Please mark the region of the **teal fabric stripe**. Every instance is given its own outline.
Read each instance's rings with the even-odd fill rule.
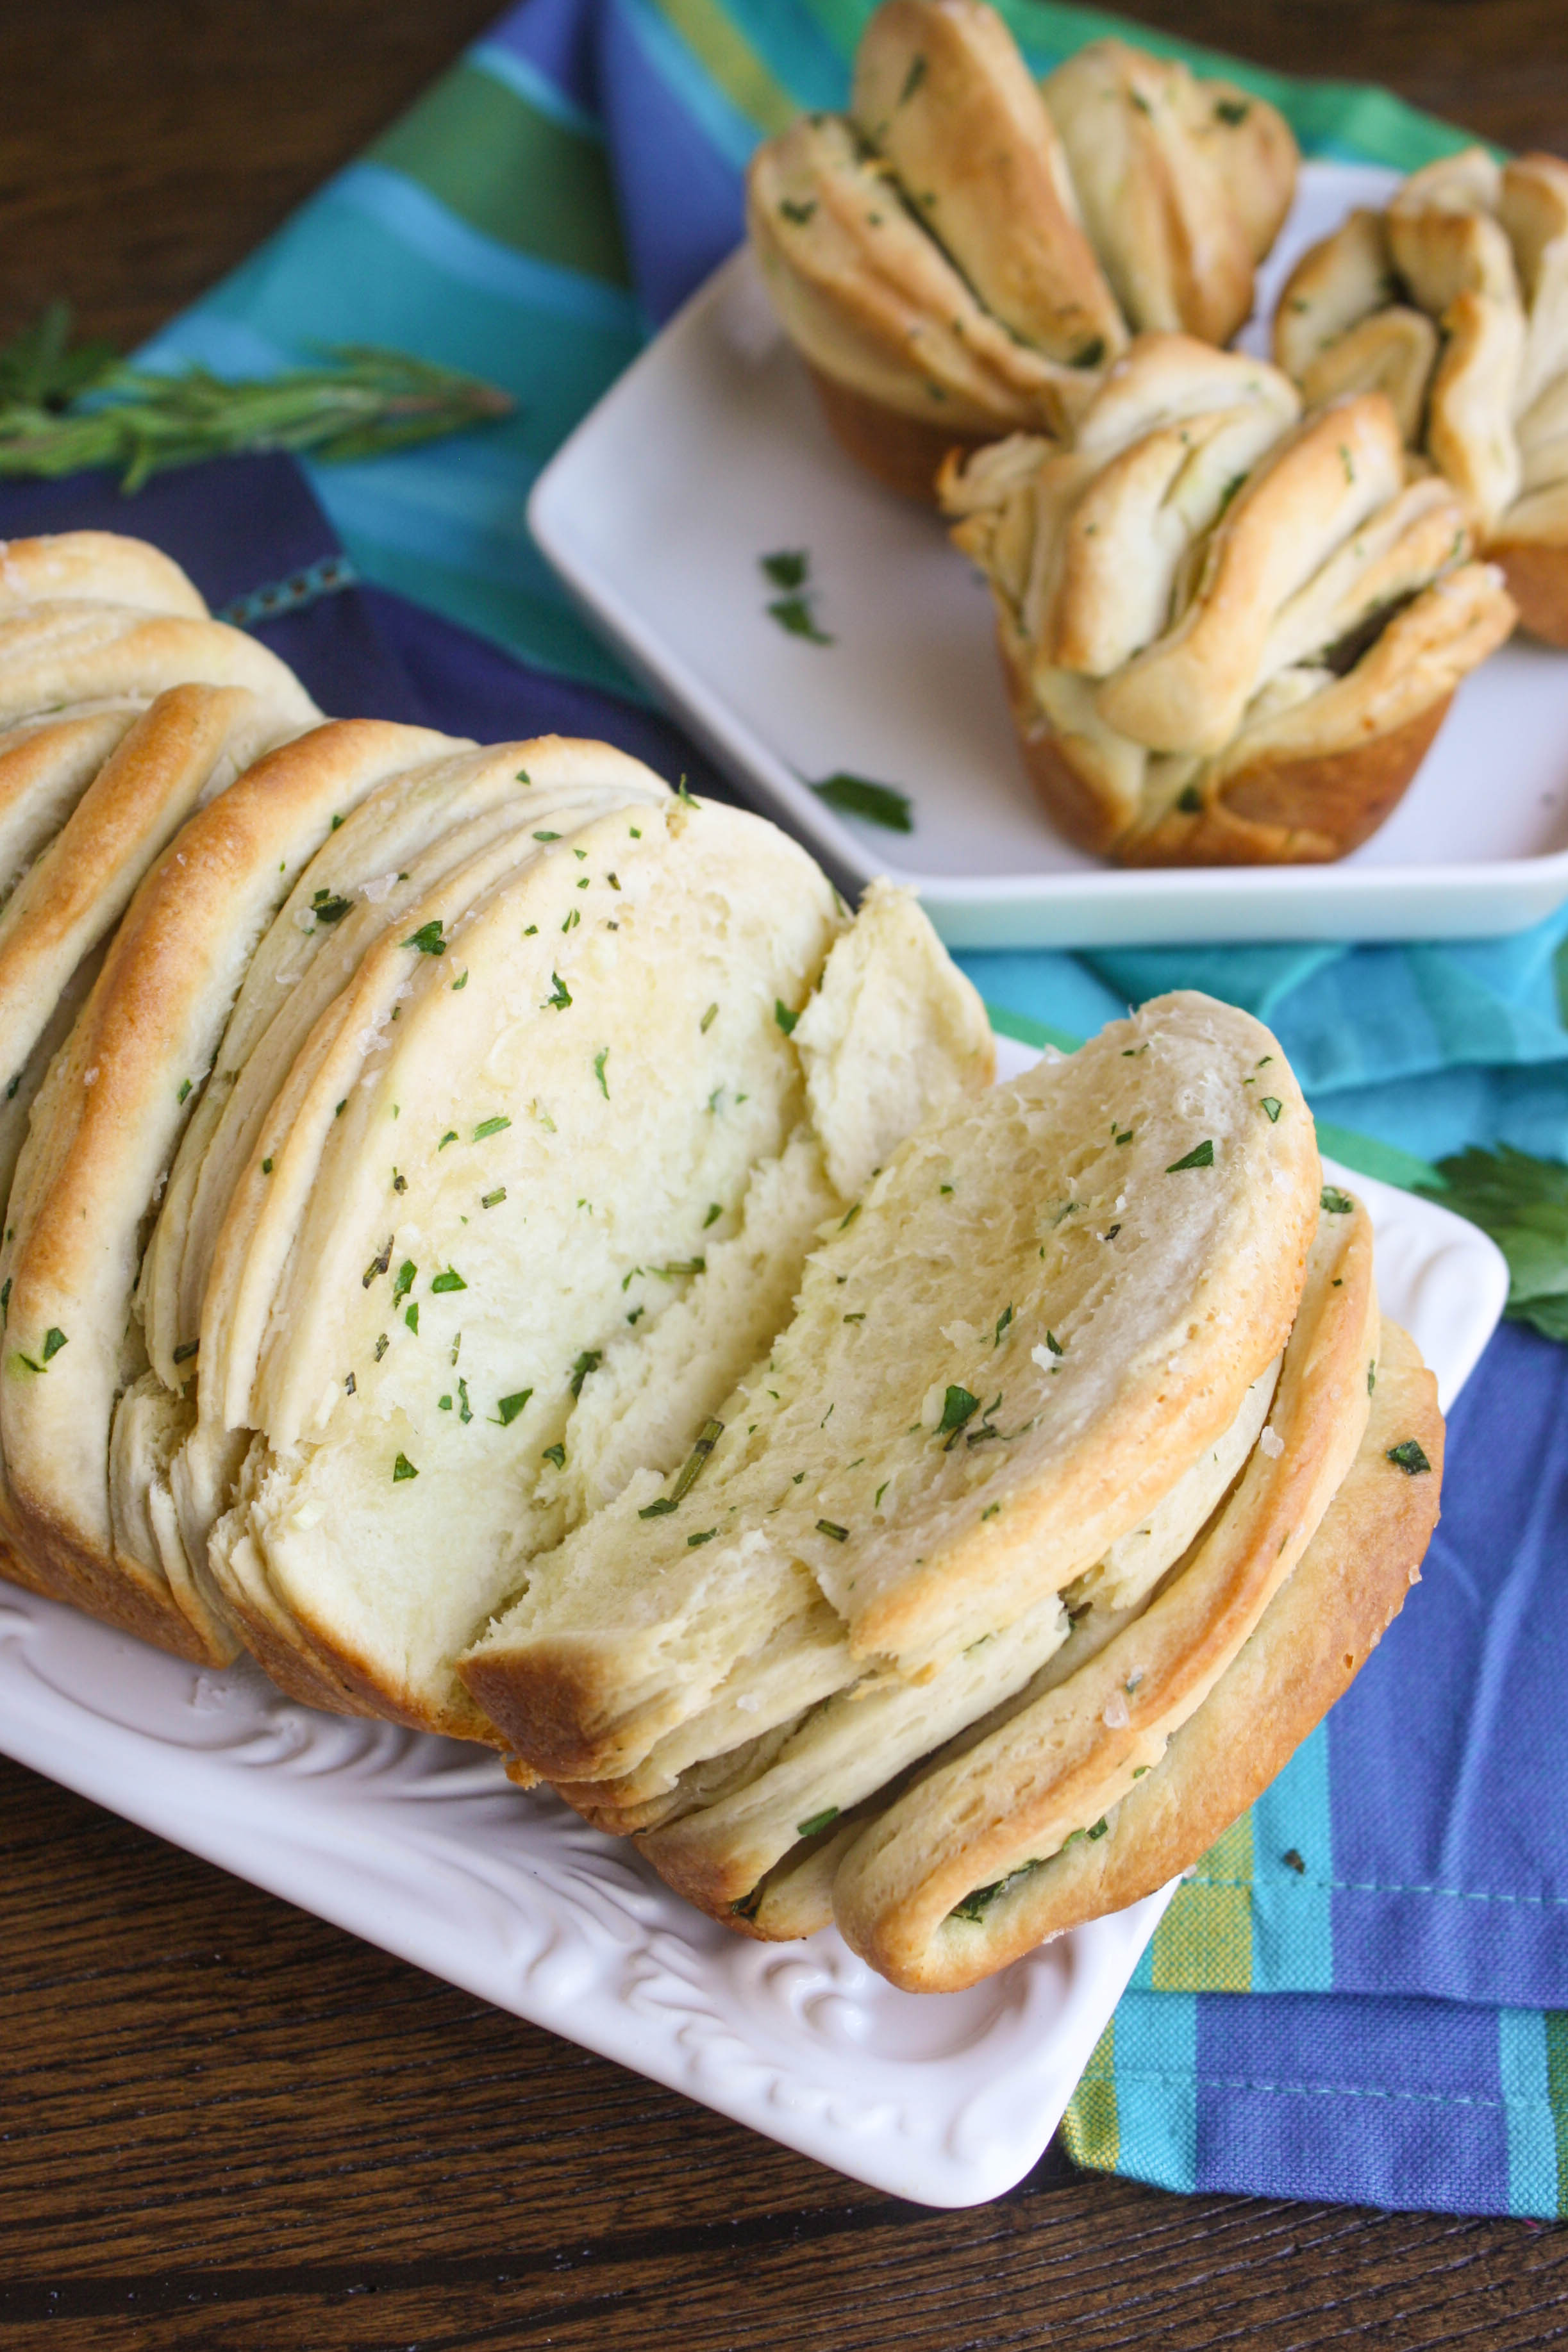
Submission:
[[[323,200],[359,210],[458,284],[571,322],[641,335],[637,308],[632,296],[603,281],[521,253],[489,237],[458,218],[412,180],[384,165],[363,162],[347,167],[323,194]]]
[[[1506,2108],[1510,2212],[1521,2218],[1554,2217],[1558,2209],[1557,2133],[1549,2095],[1546,2019],[1542,2011],[1502,2009],[1498,2013],[1500,2077]]]
[[[1331,1755],[1330,1721],[1324,1721],[1300,1747],[1253,1806],[1254,1858],[1252,1887],[1253,1991],[1331,1991],[1333,1988],[1332,1895],[1333,1863],[1330,1793]],[[1306,1865],[1300,1873],[1282,1858],[1291,1852]]]
[[[843,106],[847,92],[850,56],[819,23],[806,0],[727,0],[725,12],[765,65],[804,110],[830,110]]]
[[[619,0],[623,19],[635,32],[649,71],[655,72],[710,145],[738,172],[743,172],[760,136],[758,130],[723,94],[687,45],[647,0]]]
[[[603,144],[604,128],[595,117],[584,110],[522,57],[483,39],[466,51],[466,60],[473,68],[487,74],[563,128]]]
[[[1194,2189],[1197,2177],[1197,1995],[1133,1991],[1124,1994],[1115,2012],[1114,2063],[1120,2146],[1118,2170],[1156,2186],[1184,2193]]]

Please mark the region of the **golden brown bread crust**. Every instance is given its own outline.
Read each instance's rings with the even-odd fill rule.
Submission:
[[[958,1990],[1068,1928],[1135,1903],[1199,1859],[1215,1840],[1266,1788],[1357,1675],[1415,1583],[1438,1516],[1445,1435],[1433,1379],[1406,1334],[1385,1319],[1372,1407],[1358,1454],[1301,1559],[1202,1708],[1173,1736],[1163,1762],[1123,1799],[1104,1838],[1078,1841],[985,1909],[980,1922],[957,1922],[922,1989]],[[1429,1474],[1408,1474],[1390,1460],[1390,1449],[1414,1439],[1430,1465]]]
[[[1561,421],[1568,387],[1568,163],[1547,154],[1525,154],[1501,166],[1475,148],[1415,172],[1381,213],[1358,212],[1300,258],[1283,289],[1274,322],[1275,356],[1314,404],[1332,393],[1381,384],[1394,399],[1406,441],[1449,478],[1469,505],[1483,553],[1502,566],[1525,628],[1551,643],[1568,646],[1568,444]]]
[[[1069,1677],[921,1772],[907,1793],[878,1815],[843,1861],[835,1883],[835,1915],[848,1941],[883,1974],[906,1990],[941,1990],[994,1967],[989,1930],[952,1916],[977,1889],[1003,1883],[1113,1811],[1143,1777],[1157,1771],[1173,1737],[1202,1707],[1304,1552],[1359,1447],[1369,1412],[1368,1368],[1378,1343],[1370,1220],[1355,1203],[1348,1213],[1324,1215],[1295,1329],[1287,1348],[1266,1431],[1233,1492],[1152,1601]]]
[[[748,232],[780,322],[815,373],[851,395],[852,405],[823,401],[831,428],[851,456],[895,489],[929,499],[931,470],[923,427],[941,401],[942,445],[1022,429],[1062,433],[1134,329],[1158,327],[1226,340],[1251,311],[1254,264],[1270,246],[1291,200],[1298,158],[1289,126],[1263,101],[1111,40],[1092,45],[1037,87],[1002,19],[980,0],[885,0],[868,22],[858,52],[851,117],[805,116],[757,150],[748,175]]]

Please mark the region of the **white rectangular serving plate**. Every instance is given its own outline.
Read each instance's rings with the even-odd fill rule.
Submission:
[[[1541,920],[1568,897],[1568,656],[1516,639],[1466,681],[1417,778],[1385,825],[1353,856],[1334,866],[1130,871],[1102,864],[1058,835],[1026,782],[1006,709],[987,589],[933,515],[879,488],[828,436],[804,371],[776,325],[748,252],[722,265],[585,419],[538,479],[528,508],[534,538],[590,621],[748,797],[795,831],[854,888],[879,872],[914,887],[945,940],[963,948],[1488,936]],[[1381,168],[1318,162],[1304,167],[1295,208],[1259,282],[1260,320],[1298,255],[1358,204],[1381,203],[1398,176]],[[841,770],[894,786],[911,796],[915,830],[907,837],[833,813],[809,785]],[[809,551],[814,611],[826,646],[787,635],[772,617],[761,556],[785,548]],[[1241,341],[1263,352],[1268,335],[1255,321]]]
[[[965,1993],[912,1997],[886,1985],[829,1929],[799,1945],[763,1945],[738,1937],[690,1909],[657,1879],[632,1845],[593,1831],[549,1793],[516,1791],[493,1754],[392,1726],[326,1716],[283,1698],[249,1661],[219,1674],[183,1664],[58,1605],[0,1584],[0,1751],[197,1855],[473,1994],[683,2094],[854,2179],[931,2206],[965,2206],[996,2196],[1025,2176],[1044,2148],[1174,1887],[1071,1933]],[[1380,1292],[1386,1310],[1413,1331],[1449,1404],[1498,1322],[1509,1281],[1500,1254],[1473,1225],[1434,1204],[1325,1163],[1325,1173],[1359,1192],[1374,1219]],[[1028,1066],[1034,1052],[1000,1039],[1003,1076]]]

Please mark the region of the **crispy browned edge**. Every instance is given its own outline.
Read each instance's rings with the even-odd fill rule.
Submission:
[[[1351,750],[1312,758],[1283,758],[1268,752],[1226,775],[1217,790],[1198,785],[1201,806],[1193,813],[1172,807],[1155,826],[1130,837],[1121,835],[1103,800],[1081,775],[1029,693],[1004,637],[1002,657],[1023,764],[1037,795],[1057,829],[1076,845],[1129,866],[1270,865],[1331,862],[1351,854],[1385,821],[1412,782],[1447,714],[1451,697],[1444,696],[1401,725]]]
[[[1510,541],[1505,530],[1484,549],[1487,559],[1501,566],[1509,592],[1519,608],[1521,627],[1531,635],[1554,646],[1568,649],[1568,548],[1536,541]]]
[[[935,483],[937,471],[951,450],[971,453],[998,436],[959,432],[937,423],[928,423],[884,404],[839,382],[808,361],[806,366],[829,430],[848,456],[886,487],[932,508],[937,504]]]
[[[1359,1452],[1300,1562],[1201,1709],[1174,1735],[1163,1762],[1123,1800],[1105,1838],[1078,1842],[1023,1882],[974,1927],[972,1953],[955,1941],[926,1958],[917,1980],[895,1971],[878,1952],[862,1955],[909,1990],[952,1990],[983,1979],[1059,1932],[1124,1907],[1158,1888],[1195,1862],[1269,1783],[1358,1674],[1415,1581],[1439,1512],[1445,1436],[1435,1381],[1408,1335],[1385,1318],[1372,1408]],[[1389,1449],[1413,1438],[1431,1465],[1430,1475],[1409,1474],[1389,1460]]]

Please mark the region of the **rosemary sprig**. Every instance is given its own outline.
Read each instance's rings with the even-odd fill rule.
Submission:
[[[373,346],[346,344],[327,351],[323,363],[258,380],[227,381],[199,366],[163,375],[126,364],[103,344],[69,345],[70,314],[66,305],[53,303],[38,320],[0,349],[0,474],[55,478],[89,467],[119,467],[126,493],[136,490],[153,473],[223,455],[273,450],[306,452],[321,461],[346,462],[376,457],[504,416],[516,405],[505,391],[437,364]]]

